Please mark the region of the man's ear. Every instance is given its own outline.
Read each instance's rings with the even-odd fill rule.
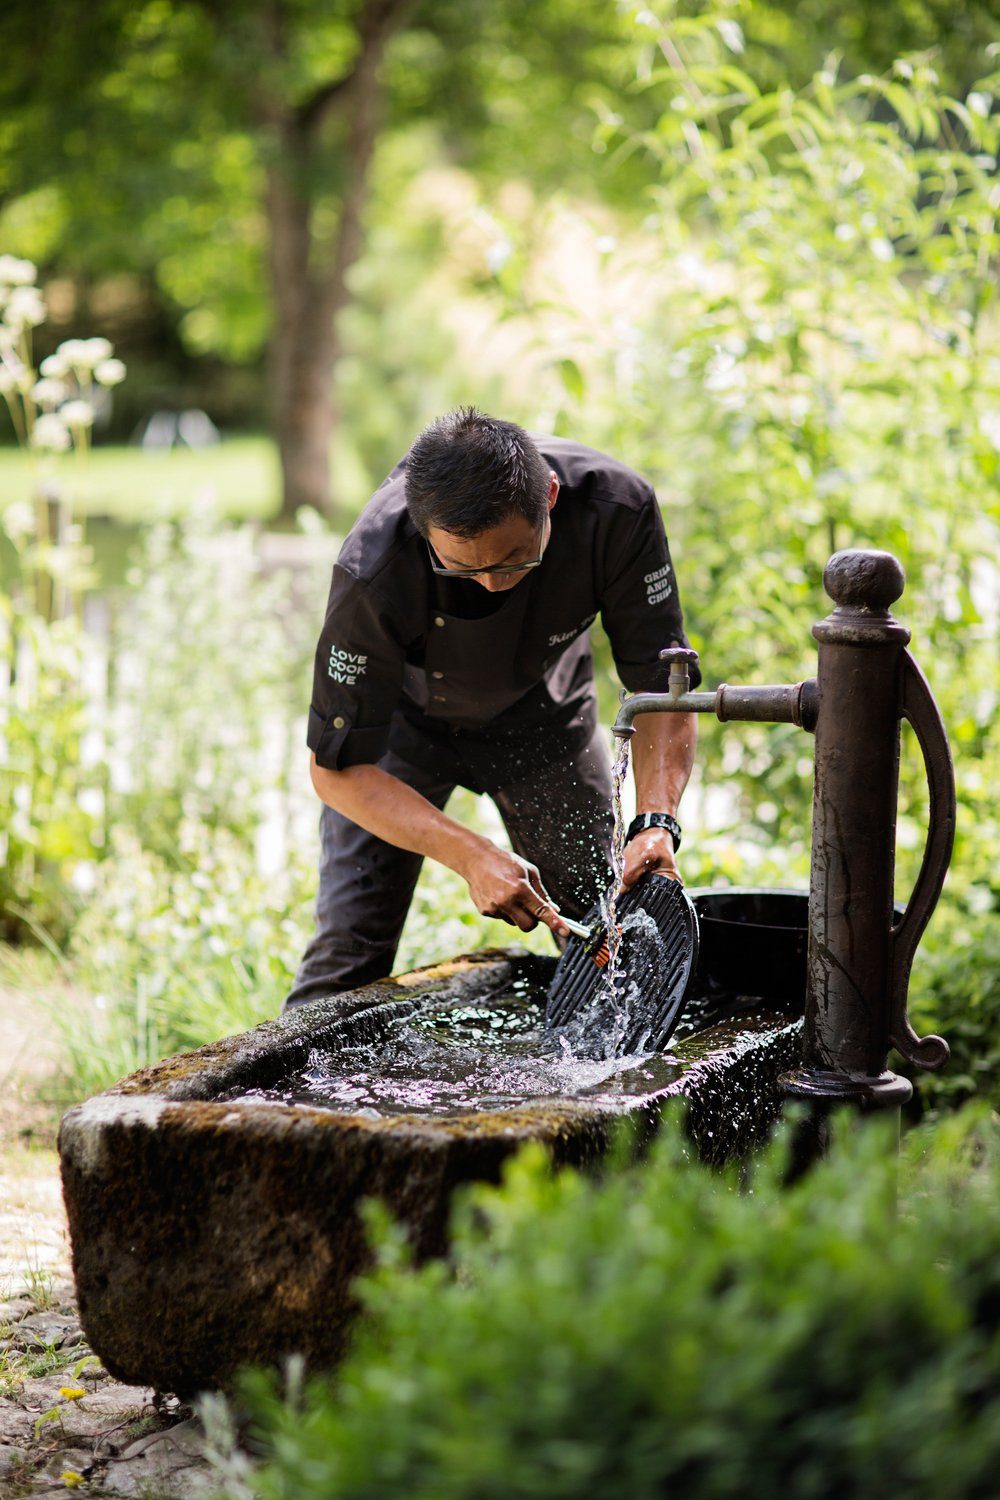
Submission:
[[[559,480],[554,472],[550,471],[550,479],[547,506],[550,512],[555,505],[560,491]]]

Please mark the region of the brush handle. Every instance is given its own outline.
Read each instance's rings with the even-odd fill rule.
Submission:
[[[561,919],[569,929],[572,934],[582,939],[588,939],[591,935],[592,929],[584,924],[559,913]]]

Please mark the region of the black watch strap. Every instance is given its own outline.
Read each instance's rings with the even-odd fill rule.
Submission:
[[[626,844],[632,840],[638,833],[650,828],[665,828],[672,836],[675,851],[680,848],[682,833],[681,826],[671,814],[656,812],[649,812],[637,815],[630,824],[626,832],[625,839]]]

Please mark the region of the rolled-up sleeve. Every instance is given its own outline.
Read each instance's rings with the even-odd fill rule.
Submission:
[[[600,606],[602,623],[607,634],[620,680],[629,691],[667,691],[669,667],[658,659],[660,650],[671,645],[690,646],[685,632],[679,593],[661,513],[651,488],[635,508],[615,507],[616,515],[605,537]],[[691,688],[698,686],[702,676],[695,665],[691,671]]]
[[[391,608],[372,586],[361,581],[339,565],[335,565],[325,621],[316,652],[312,701],[309,714],[307,740],[319,766],[332,770],[376,762],[387,748],[391,716],[399,700],[405,655],[395,635]]]

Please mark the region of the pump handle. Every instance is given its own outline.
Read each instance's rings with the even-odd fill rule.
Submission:
[[[944,1038],[933,1034],[919,1039],[912,1027],[905,1008],[911,966],[918,943],[939,898],[951,857],[956,821],[956,798],[953,766],[945,728],[928,683],[910,652],[904,649],[901,717],[912,725],[923,755],[929,793],[929,828],[922,863],[906,911],[891,930],[892,950],[890,977],[890,1040],[895,1049],[915,1065],[928,1069],[938,1069],[947,1061],[950,1050]]]

